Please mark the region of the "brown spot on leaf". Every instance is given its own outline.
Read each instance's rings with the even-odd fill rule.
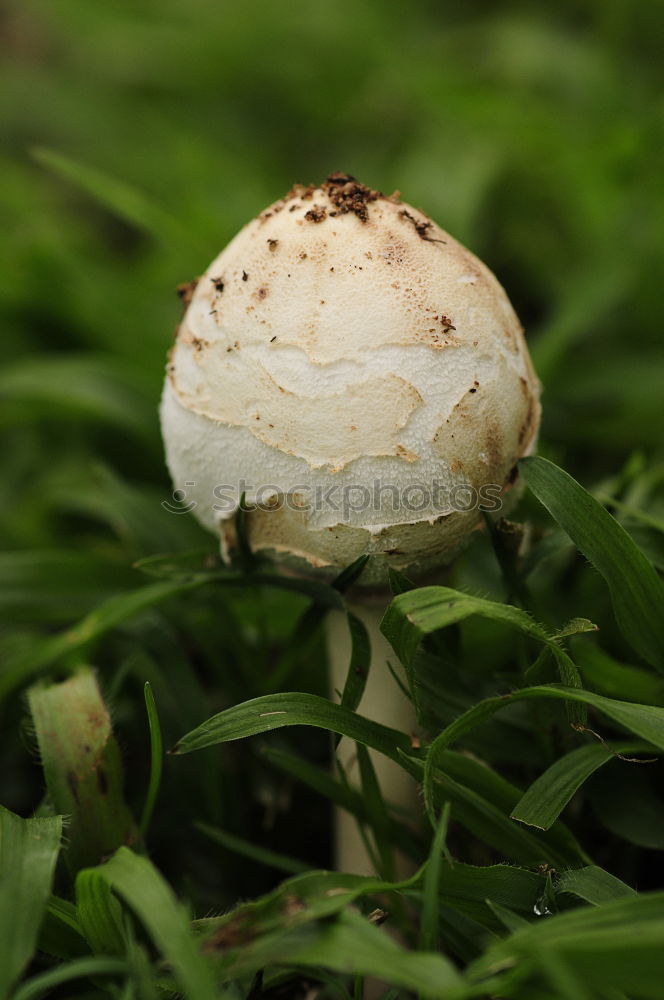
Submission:
[[[66,778],[67,784],[72,795],[77,805],[80,802],[78,790],[78,777],[73,771],[67,771]]]
[[[254,939],[255,933],[249,911],[239,914],[220,927],[203,945],[201,950],[205,953],[226,951],[228,949],[248,944]]]

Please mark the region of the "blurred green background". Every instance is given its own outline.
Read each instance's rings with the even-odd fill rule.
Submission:
[[[2,152],[0,273],[2,473],[0,487],[2,653],[12,664],[41,634],[70,625],[105,597],[144,582],[131,563],[145,555],[213,544],[189,518],[169,515],[159,505],[171,493],[163,462],[156,412],[167,351],[180,313],[175,286],[199,274],[238,228],[297,181],[308,183],[340,169],[422,208],[487,262],[503,282],[524,324],[536,367],[544,385],[541,449],[589,487],[620,497],[647,552],[662,566],[661,534],[649,533],[647,518],[661,517],[662,356],[661,305],[664,271],[662,64],[658,40],[664,20],[663,4],[607,0],[542,4],[419,0],[401,4],[362,0],[347,4],[203,0],[10,0],[0,12]],[[214,658],[225,662],[226,703],[258,692],[261,682],[233,666],[247,653],[232,646],[238,635],[256,633],[251,595],[239,594],[220,607],[211,600],[179,605],[177,619],[151,611],[97,654],[130,767],[129,782],[144,783],[146,738],[139,684],[152,678],[167,736],[173,739],[210,713],[188,672],[194,661],[204,686],[214,686]],[[231,748],[225,758],[223,796],[200,761],[175,761],[192,814],[246,832],[252,820],[223,817],[223,799],[242,803],[243,781]],[[9,740],[3,763],[2,802],[21,812],[36,806],[42,780],[19,738]],[[283,808],[283,787],[271,783],[255,763],[255,801],[237,808],[256,817]],[[287,633],[300,606],[276,594],[270,620],[272,641]],[[488,592],[484,555],[468,556],[466,580]],[[321,863],[320,853],[283,828],[289,850]],[[198,624],[216,617],[226,630],[204,649]],[[561,569],[544,603],[556,619],[559,590],[571,585]],[[593,617],[593,590],[580,583],[586,602],[570,610]],[[505,651],[497,642],[485,664],[487,672]],[[202,863],[192,847],[187,863],[190,876]],[[15,721],[22,703],[14,698],[7,709]],[[323,762],[327,744],[311,737]],[[167,856],[170,826],[158,848]],[[134,719],[136,747],[126,735]]]
[[[662,216],[662,71],[656,39],[664,21],[663,4],[604,0],[549,4],[460,2],[395,4],[364,0],[345,6],[312,1],[293,11],[272,2],[233,3],[190,0],[96,3],[79,0],[21,0],[4,7],[2,91],[2,312],[4,469],[1,486],[8,503],[1,520],[11,546],[50,540],[56,511],[66,505],[67,475],[55,497],[53,481],[71,458],[81,475],[80,454],[111,459],[117,472],[139,482],[164,484],[154,415],[166,352],[178,314],[173,288],[201,271],[240,226],[297,181],[319,180],[333,169],[350,171],[372,186],[401,192],[487,261],[505,285],[524,323],[545,390],[543,444],[574,473],[597,474],[620,467],[634,448],[659,446],[662,366],[659,307],[664,278],[664,220]],[[93,435],[66,414],[76,406],[97,419]],[[120,437],[102,433],[122,426]]]

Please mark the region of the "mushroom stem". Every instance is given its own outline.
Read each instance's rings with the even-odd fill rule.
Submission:
[[[371,656],[367,684],[357,712],[368,718],[406,733],[414,733],[417,726],[414,708],[391,674],[387,662],[394,663],[395,655],[379,628],[385,604],[350,603],[349,608],[365,625],[370,640]],[[354,816],[340,807],[334,809],[335,867],[340,871],[362,875],[376,875],[375,867],[367,851]],[[370,756],[384,800],[410,816],[419,815],[420,807],[417,784],[403,769],[380,753],[370,750]],[[331,698],[338,700],[338,692],[343,691],[351,655],[351,643],[346,614],[334,610],[327,616],[327,642],[330,676]],[[353,741],[343,737],[337,748],[336,754],[351,785],[358,787],[360,782],[356,748]],[[395,852],[396,877],[407,878],[414,870],[413,862],[399,852]]]

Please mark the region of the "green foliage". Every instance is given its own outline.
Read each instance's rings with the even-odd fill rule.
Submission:
[[[62,817],[37,817],[24,820],[0,806],[0,926],[2,930],[0,937],[0,997],[5,998],[31,958],[36,947],[38,930],[49,897],[62,834]]]
[[[664,973],[663,622],[664,516],[661,411],[664,236],[661,214],[661,5],[608,0],[550,5],[417,0],[407,6],[356,0],[350,14],[316,2],[291,9],[267,0],[235,5],[199,0],[93,4],[72,0],[9,0],[3,11],[0,297],[2,475],[0,479],[0,703],[3,713],[0,808],[0,997],[268,1000],[279,996],[359,999],[383,979],[385,1000],[419,997],[536,1000],[659,1000]],[[386,682],[404,685],[418,713],[418,734],[399,732],[365,718],[361,701],[371,660],[368,634],[344,596],[362,568],[361,560],[331,586],[279,575],[266,564],[223,567],[214,542],[173,502],[156,417],[166,355],[179,313],[174,286],[199,273],[244,222],[298,181],[318,180],[337,168],[422,206],[493,268],[517,308],[543,388],[542,454],[520,463],[525,492],[508,525],[490,524],[456,563],[421,587],[395,572],[382,626],[395,651]],[[376,878],[332,871],[331,807],[352,815],[376,858]],[[426,790],[420,815],[405,815],[383,798],[372,767],[373,753],[385,754]],[[324,623],[329,611],[347,620],[352,645],[343,692],[331,697],[326,685]],[[363,787],[347,786],[331,766],[340,735],[358,743]],[[398,856],[407,857],[417,874],[395,882],[391,867]]]
[[[632,648],[654,667],[664,670],[664,585],[651,564],[622,527],[600,504],[566,473],[549,462],[537,457],[522,459],[520,465],[527,484],[581,551],[604,577],[609,588],[617,621]]]
[[[56,810],[69,816],[67,860],[73,872],[84,866],[96,863],[122,844],[135,841],[138,835],[123,796],[123,774],[118,746],[112,731],[110,718],[91,669],[81,669],[64,681],[52,684],[41,683],[29,689],[28,696],[31,717],[50,798]]]

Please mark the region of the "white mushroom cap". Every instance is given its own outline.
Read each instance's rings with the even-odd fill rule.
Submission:
[[[506,506],[518,459],[534,447],[539,421],[539,389],[518,320],[502,287],[484,264],[423,214],[393,197],[387,198],[338,173],[317,189],[298,186],[246,226],[214,261],[195,287],[170,357],[160,416],[173,486],[184,491],[202,524],[220,534],[224,551],[234,543],[233,515],[242,496],[261,505],[247,516],[249,543],[300,570],[323,569],[333,574],[365,552],[374,555],[362,579],[369,584],[384,579],[387,565],[415,574],[451,561],[483,519],[477,503],[494,493]]]

